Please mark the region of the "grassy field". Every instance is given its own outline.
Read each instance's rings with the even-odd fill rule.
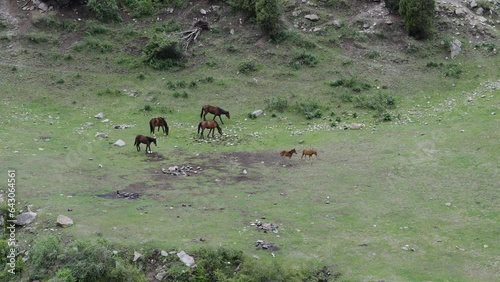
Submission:
[[[152,35],[154,26],[135,27],[132,32],[126,24],[104,26],[110,31],[91,36],[77,28],[82,38],[65,50],[61,39],[66,33],[55,26],[55,31],[34,39],[26,35],[1,42],[0,79],[0,144],[0,187],[6,186],[6,170],[17,170],[18,210],[30,205],[37,214],[35,234],[18,228],[19,245],[25,248],[37,237],[52,233],[71,240],[87,238],[103,238],[132,250],[147,252],[153,249],[195,251],[203,247],[242,250],[246,256],[259,258],[263,265],[310,267],[334,266],[344,281],[494,281],[500,279],[497,269],[499,262],[498,142],[500,135],[498,114],[500,81],[497,53],[488,53],[465,46],[462,57],[453,62],[461,71],[460,78],[446,76],[450,62],[443,59],[445,53],[428,41],[416,53],[392,52],[374,44],[378,38],[353,38],[360,44],[378,51],[377,59],[368,59],[342,47],[342,43],[329,41],[334,35],[302,35],[303,40],[315,42],[318,47],[303,50],[292,45],[277,46],[268,42],[256,49],[253,38],[241,36],[228,39],[216,32],[202,33],[186,68],[169,71],[155,71],[137,63],[138,58],[123,51],[124,46],[132,48],[140,34]],[[231,119],[224,118],[223,136],[200,140],[196,131],[202,104],[218,105],[231,112]],[[148,119],[160,115],[165,116],[171,129],[168,137],[157,133],[158,147],[152,146],[153,153],[137,152],[133,145],[135,134],[149,135]],[[376,110],[356,106],[356,101],[366,101],[378,95],[394,98],[395,104],[384,111],[391,119],[383,122]],[[320,62],[314,67],[291,68],[287,62],[300,53],[312,55]],[[165,174],[161,171],[175,165],[203,168],[198,174],[187,177]],[[331,82],[349,80],[369,88],[358,93],[346,87],[334,87]],[[63,229],[56,226],[55,220],[60,213],[71,217],[76,225]],[[321,118],[306,119],[302,105],[314,105],[321,110]],[[251,224],[258,221],[279,225],[277,233],[265,233]],[[267,109],[278,97],[289,104],[284,113]],[[117,190],[138,193],[140,198],[133,200],[112,198]],[[268,241],[281,249],[273,252],[255,248],[256,240]],[[318,156],[309,161],[299,159],[303,148],[317,148]],[[249,74],[238,72],[242,62],[254,62],[258,70]],[[279,157],[279,150],[296,148],[299,154],[284,160]],[[366,124],[362,130],[343,130],[353,122]],[[253,119],[247,115],[257,109],[265,110],[263,115]],[[88,45],[80,42],[109,42],[111,47]],[[426,67],[427,62],[444,62],[444,66],[435,68]],[[118,138],[127,142],[123,148],[112,145]],[[93,117],[102,111],[105,121]],[[109,138],[94,137],[99,132],[105,133]],[[131,125],[126,129],[114,129],[118,125]],[[30,32],[41,30],[33,25]],[[393,63],[400,58],[407,63]]]

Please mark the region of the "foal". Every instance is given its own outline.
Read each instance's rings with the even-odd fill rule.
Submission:
[[[283,162],[283,157],[288,157],[290,160],[293,155],[293,154],[297,154],[296,150],[294,149],[296,148],[293,149],[289,151],[283,150],[280,152],[281,159]]]

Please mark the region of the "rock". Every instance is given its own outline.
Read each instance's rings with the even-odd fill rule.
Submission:
[[[200,8],[200,12],[202,15],[206,15],[207,13],[207,11],[206,10],[202,8],[201,10]]]
[[[183,251],[181,251],[177,253],[177,255],[184,264],[185,264],[189,267],[194,267],[195,265],[195,263],[194,258],[188,255]]]
[[[114,144],[116,146],[117,146],[121,147],[126,145],[126,143],[122,140],[121,139],[117,140]]]
[[[247,175],[248,173],[246,169],[243,169],[242,174]]]
[[[256,110],[252,112],[251,115],[255,116],[256,117],[260,116],[263,112],[263,110]]]
[[[333,24],[336,28],[341,28],[342,26],[342,22],[339,20],[335,20],[334,19]]]
[[[168,252],[163,250],[161,252],[161,256],[165,256],[164,257],[168,256]]]
[[[320,19],[318,15],[314,14],[307,14],[309,15],[305,15],[304,18],[314,22],[319,20]]]
[[[59,215],[57,218],[57,224],[63,227],[68,227],[74,224],[72,219],[64,215]]]
[[[446,204],[445,202],[445,206],[450,207],[452,206],[452,203],[451,202],[447,202]]]
[[[95,137],[102,138],[108,138],[108,135],[104,133],[98,132],[95,134]]]
[[[118,129],[124,129],[131,128],[134,126],[130,125],[117,125],[113,128]]]
[[[165,277],[166,273],[165,271],[162,271],[158,273],[155,277],[158,281],[160,281]]]
[[[142,257],[142,254],[138,253],[139,252],[134,251],[134,255],[133,262],[135,262]]]
[[[477,7],[477,4],[475,0],[472,0],[470,3],[470,7],[473,8]]]
[[[104,115],[102,112],[97,114],[94,116],[96,119],[101,119],[105,116]]]
[[[13,222],[17,225],[22,226],[29,224],[34,221],[37,215],[37,213],[31,212],[30,208],[28,206],[28,212],[23,213],[16,216],[16,220]]]
[[[460,40],[456,39],[454,39],[451,45],[450,49],[451,53],[451,57],[452,59],[456,58],[458,54],[459,54],[461,50],[461,46],[462,44]]]
[[[348,127],[351,129],[361,129],[365,127],[365,124],[359,123],[353,123]]]

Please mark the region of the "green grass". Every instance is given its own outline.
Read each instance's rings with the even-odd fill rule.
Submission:
[[[460,80],[440,67],[430,69],[425,63],[443,61],[429,53],[425,59],[405,53],[387,54],[380,47],[371,59],[404,57],[410,62],[401,66],[342,54],[338,48],[307,48],[300,60],[314,59],[314,68],[291,69],[287,63],[296,59],[293,46],[282,45],[267,52],[257,50],[244,40],[224,42],[225,35],[205,32],[198,39],[204,48],[193,47],[193,68],[181,71],[156,71],[140,64],[130,68],[113,62],[126,56],[117,42],[130,35],[130,31],[93,22],[85,27],[88,34],[67,51],[72,60],[61,60],[63,53],[53,44],[39,51],[36,44],[16,51],[16,57],[4,55],[0,63],[0,88],[1,170],[17,169],[19,210],[30,204],[37,210],[37,233],[54,227],[67,240],[104,238],[110,242],[145,251],[153,248],[193,252],[203,247],[214,249],[222,247],[241,251],[251,260],[258,255],[261,265],[288,268],[334,266],[346,281],[491,281],[499,279],[495,266],[498,262],[498,217],[497,182],[499,129],[497,120],[498,108],[498,68],[490,57],[469,50],[468,58],[459,58],[454,62],[460,71]],[[223,137],[199,139],[196,131],[202,104],[219,105],[231,112],[231,119],[224,118]],[[152,146],[152,151],[163,156],[160,160],[134,148],[133,139],[136,134],[149,134],[148,120],[161,114],[170,125],[170,136],[158,135],[158,147]],[[200,174],[187,177],[165,175],[160,170],[175,165],[201,166],[204,170]],[[385,97],[396,98],[387,110],[394,119],[385,123],[372,116],[378,112],[370,106]],[[116,193],[117,189],[140,193],[138,200],[106,199],[97,195]],[[257,220],[279,224],[279,233],[264,233],[250,224]],[[280,246],[274,257],[267,251],[255,249],[255,240],[264,240]],[[54,221],[60,213],[70,216],[76,225],[65,229],[56,228]],[[302,148],[316,148],[319,154],[310,163],[299,159]],[[299,154],[281,164],[278,151],[296,148]],[[307,34],[296,34],[288,39],[300,46],[315,39]],[[36,235],[19,230],[17,234],[21,246],[29,244]],[[342,126],[355,122],[367,124],[363,130],[343,130]],[[320,116],[308,120],[303,114],[307,110],[322,109]],[[247,114],[259,108],[266,114],[250,120]],[[99,111],[104,113],[107,123],[93,118]],[[124,148],[111,145],[119,138],[127,143]],[[357,38],[346,30],[340,30],[342,37]],[[108,139],[95,138],[97,132],[107,133]],[[133,125],[127,129],[114,129],[119,124]],[[131,91],[139,94],[136,98],[124,95]],[[0,183],[6,183],[6,174],[1,173]],[[331,127],[336,118],[340,118],[339,126]],[[239,52],[227,52],[228,45]],[[341,80],[343,85],[330,85]],[[270,267],[260,272],[272,272]]]

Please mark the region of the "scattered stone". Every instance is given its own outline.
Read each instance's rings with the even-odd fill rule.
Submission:
[[[319,20],[320,19],[318,15],[316,14],[307,14],[309,15],[305,15],[304,18],[306,19],[314,22]]]
[[[256,110],[251,113],[251,115],[257,117],[263,114],[263,110],[259,110],[261,109],[257,110]]]
[[[128,125],[124,124],[126,125],[117,125],[113,128],[118,129],[125,129],[135,127],[132,125]]]
[[[271,243],[268,243],[262,240],[257,240],[256,243],[256,247],[258,247],[267,250],[276,251],[280,249],[280,248]]]
[[[102,119],[104,116],[105,115],[101,112],[97,114],[94,116],[96,119]]]
[[[262,223],[262,222],[258,220],[257,219],[255,223],[251,223],[250,225],[255,226],[259,229],[263,230],[265,233],[269,232],[278,233],[278,230],[279,226],[271,223]]]
[[[351,125],[349,125],[349,129],[361,129],[365,127],[365,124],[363,123],[351,123]]]
[[[183,251],[181,251],[177,253],[177,255],[184,264],[189,267],[194,267],[195,265],[195,263],[194,258],[188,255]]]
[[[196,170],[191,166],[185,165],[181,166],[172,166],[167,169],[163,168],[161,169],[164,174],[168,174],[176,176],[181,175],[185,176],[189,176],[193,174],[198,174],[202,169],[198,166]]]
[[[38,214],[31,211],[29,205],[28,207],[28,212],[22,213],[16,216],[16,220],[13,222],[17,225],[22,226],[27,225],[34,221],[37,215]]]
[[[451,54],[451,58],[453,59],[457,57],[461,50],[461,46],[462,44],[460,40],[456,39],[454,39],[451,44],[450,48]]]
[[[117,190],[117,197],[120,198],[131,199],[135,199],[139,198],[139,194],[138,193],[128,192],[121,191]]]
[[[97,132],[95,135],[95,137],[100,138],[108,138],[108,135],[104,133],[101,132]]]
[[[243,169],[242,174],[247,175],[248,173],[246,169]]]
[[[142,254],[138,253],[139,252],[134,251],[134,255],[133,262],[135,262],[142,257]]]
[[[168,252],[163,250],[162,250],[160,254],[161,254],[161,256],[167,257],[168,256]]]
[[[445,206],[450,207],[452,206],[452,203],[451,202],[447,202],[446,204],[445,202]]]
[[[126,143],[122,140],[121,139],[117,140],[114,144],[116,146],[122,147],[126,145]]]
[[[57,224],[63,227],[68,227],[74,224],[72,219],[64,215],[59,215],[57,218]]]
[[[160,281],[165,277],[166,273],[165,271],[162,271],[158,273],[155,277],[158,281]]]
[[[202,15],[206,15],[207,13],[207,11],[206,10],[202,8],[201,10],[200,8],[200,12]]]

